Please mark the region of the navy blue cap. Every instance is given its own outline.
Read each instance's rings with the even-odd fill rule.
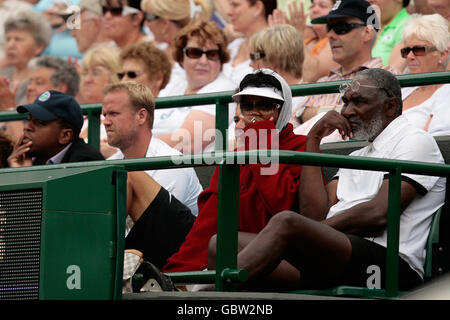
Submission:
[[[51,90],[43,93],[31,104],[18,106],[16,110],[20,113],[24,113],[28,112],[36,119],[43,121],[49,121],[59,119],[63,120],[74,127],[78,133],[80,132],[83,124],[83,117],[81,107],[73,97],[64,93],[55,90]]]
[[[328,21],[328,19],[339,18],[343,18],[354,17],[358,18],[367,25],[372,25],[376,30],[380,29],[379,21],[374,9],[367,0],[337,0],[333,7],[327,15],[316,18],[311,21],[312,24],[326,24]]]

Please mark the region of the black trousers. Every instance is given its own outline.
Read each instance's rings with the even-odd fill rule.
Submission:
[[[131,229],[125,240],[125,249],[135,249],[142,252],[145,260],[150,262],[161,270],[169,257],[176,252],[184,241],[187,234],[192,227],[195,217],[191,212],[189,208],[183,204],[166,190],[162,187],[155,198]]]

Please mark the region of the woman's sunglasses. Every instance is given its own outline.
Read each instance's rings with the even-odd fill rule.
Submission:
[[[184,54],[188,57],[192,59],[199,59],[204,54],[206,55],[207,59],[212,61],[216,61],[220,60],[221,56],[221,52],[220,49],[212,49],[204,51],[202,49],[198,48],[191,47],[187,47],[183,49]]]
[[[143,73],[141,72],[130,71],[126,72],[117,73],[119,80],[122,80],[126,74],[128,78],[133,79],[141,75]]]
[[[327,32],[330,32],[332,29],[336,34],[341,35],[349,33],[353,29],[361,27],[365,27],[367,25],[360,23],[359,23],[339,22],[331,24],[327,24],[326,27]]]
[[[265,57],[265,53],[263,52],[257,52],[253,53],[250,53],[249,55],[251,60],[253,61],[257,60],[262,59]]]
[[[411,47],[405,47],[400,50],[402,58],[406,58],[411,51],[412,51],[415,56],[423,56],[427,54],[429,52],[435,51],[438,49],[434,46],[432,47],[422,46],[415,46]]]
[[[147,13],[145,17],[145,19],[148,23],[149,22],[156,20],[161,18],[160,17],[156,15],[150,14]]]
[[[112,16],[126,16],[131,14],[135,14],[139,12],[141,12],[137,9],[129,6],[102,6],[102,11],[104,16],[107,12],[110,12]]]

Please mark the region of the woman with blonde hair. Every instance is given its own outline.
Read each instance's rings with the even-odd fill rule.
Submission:
[[[103,100],[103,88],[108,84],[119,82],[118,74],[121,70],[118,47],[101,44],[93,47],[86,52],[82,60],[80,88],[79,93],[76,100],[81,104],[101,103]],[[108,145],[106,141],[107,135],[103,124],[100,125],[100,139],[101,143],[100,148],[101,152],[105,158],[114,153],[116,149]],[[80,136],[84,139],[87,139],[88,133],[88,122],[86,117]]]
[[[413,14],[410,19],[406,22],[403,32],[402,47],[400,51],[402,57],[406,62],[410,74],[419,73],[425,73],[445,71],[448,63],[449,52],[448,47],[450,39],[450,34],[448,28],[448,21],[439,14],[427,15]],[[409,87],[402,88],[403,109],[403,115],[408,118],[409,122],[433,134],[433,127],[445,125],[444,126],[450,127],[450,123],[448,118],[439,116],[439,110],[444,110],[448,109],[448,102],[450,98],[450,84],[436,84],[432,85]]]
[[[262,68],[268,68],[274,70],[284,78],[289,85],[294,85],[302,83],[303,65],[305,55],[303,43],[303,38],[299,31],[293,26],[286,24],[282,24],[262,29],[249,38],[250,57],[251,61],[250,65],[256,70]]]
[[[104,86],[110,83],[114,83],[119,81],[118,74],[121,70],[119,55],[119,49],[116,47],[100,44],[102,45],[97,45],[87,51],[83,57],[80,77],[81,75],[80,92],[77,101],[82,104],[93,103],[98,103],[102,101],[103,97],[102,91]]]

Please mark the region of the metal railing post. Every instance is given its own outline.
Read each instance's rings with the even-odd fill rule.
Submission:
[[[399,231],[401,207],[400,203],[401,191],[401,168],[399,167],[389,174],[389,184],[388,207],[387,243],[387,248],[386,252],[387,256],[386,261],[386,296],[397,296],[398,292],[399,262]]]
[[[238,223],[239,219],[238,215],[239,207],[239,190],[240,166],[236,164],[221,164],[219,167],[218,214],[217,222],[216,265],[216,291],[230,291],[236,288],[233,281],[229,282],[221,276],[225,269],[236,269],[237,265],[238,233]]]
[[[97,111],[93,109],[92,109],[88,111],[88,143],[98,150],[100,150],[100,117],[101,111]]]
[[[227,150],[228,146],[227,132],[228,126],[228,120],[229,114],[228,107],[228,103],[224,102],[218,99],[216,103],[216,108],[215,127],[221,134],[220,136],[216,135],[215,142],[215,151]]]

